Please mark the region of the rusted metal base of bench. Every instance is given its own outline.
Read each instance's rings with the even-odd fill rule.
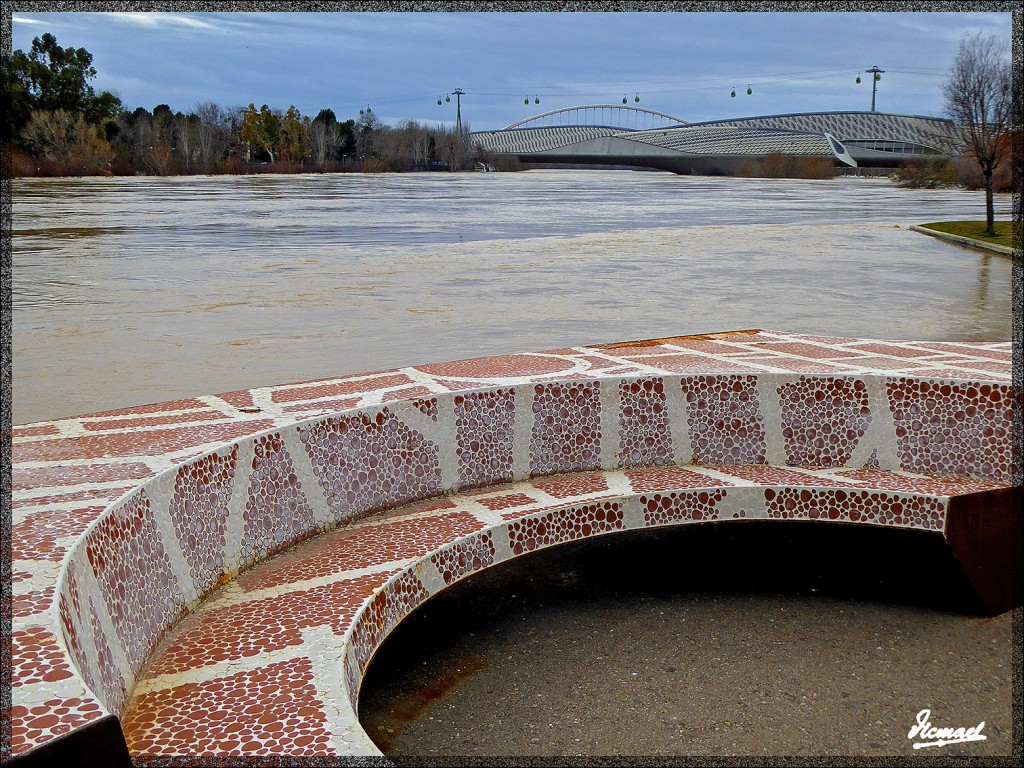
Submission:
[[[1021,558],[1024,551],[1024,538],[1021,514],[1022,505],[1021,488],[1001,488],[951,498],[947,514],[945,537],[954,555],[989,615],[996,615],[1024,604],[1024,570],[1021,566]]]

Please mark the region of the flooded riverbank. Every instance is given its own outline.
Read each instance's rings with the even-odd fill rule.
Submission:
[[[912,339],[1007,340],[1011,333],[1011,260],[966,250],[908,230],[910,223],[978,217],[984,198],[974,192],[897,190],[884,179],[814,182],[691,178],[649,173],[531,172],[458,176],[53,180],[18,181],[14,190],[14,422],[24,423],[194,395],[413,364],[570,345],[756,327],[820,334]],[[462,583],[410,619],[364,692],[363,723],[383,747],[402,755],[911,754],[907,733],[918,711],[929,706],[942,726],[989,722],[990,741],[944,754],[1005,754],[1010,745],[1012,614],[984,620],[953,605],[921,603],[920,594],[950,595],[954,573],[935,554],[870,539],[850,541],[842,558],[837,542],[822,538],[783,550],[784,540],[717,534],[718,544],[687,532],[639,540],[631,547],[561,548]],[[445,614],[473,618],[469,634],[454,635]],[[631,583],[610,582],[620,571],[636,575]],[[1000,196],[998,214],[1009,216],[1010,199]],[[862,577],[865,551],[875,562]],[[679,587],[651,593],[657,582]]]
[[[815,181],[713,179],[649,173],[536,171],[518,174],[130,179],[20,180],[13,187],[14,422],[25,423],[183,397],[413,364],[571,345],[758,327],[808,333],[913,339],[1002,340],[1010,339],[1010,260],[959,248],[907,230],[910,223],[975,217],[983,208],[983,196],[965,191],[901,191],[880,178]],[[998,197],[998,213],[1009,216],[1010,198]]]

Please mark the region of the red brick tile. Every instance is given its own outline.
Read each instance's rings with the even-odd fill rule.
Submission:
[[[135,462],[111,464],[96,464],[73,466],[39,467],[34,468],[14,467],[12,472],[13,490],[23,490],[74,485],[85,483],[104,483],[120,480],[142,481],[156,474],[147,465]]]
[[[314,687],[311,663],[304,658],[275,664],[202,683],[195,683],[140,696],[124,718],[123,727],[129,749],[136,758],[171,755],[200,759],[217,756],[238,757],[274,756],[303,757],[330,754],[331,739],[325,714]]]
[[[16,445],[13,451],[15,462],[36,461],[59,461],[71,459],[95,459],[107,457],[138,456],[153,456],[211,443],[226,442],[273,427],[273,422],[268,420],[255,420],[202,426],[184,426],[174,429],[167,429],[106,435],[88,435],[80,438],[38,442]]]
[[[454,362],[417,366],[418,370],[434,376],[457,379],[464,378],[492,378],[550,374],[563,371],[571,371],[574,367],[573,362],[567,359],[549,356],[517,355],[507,355]]]
[[[186,424],[194,422],[222,420],[226,418],[222,412],[210,409],[205,409],[178,414],[137,416],[131,418],[100,420],[95,421],[85,418],[81,419],[84,430],[96,432],[109,432],[129,429],[134,427],[155,426],[178,424]]]
[[[16,705],[10,709],[11,731],[11,750],[14,755],[68,733],[102,716],[100,705],[93,700],[53,698],[31,707]]]
[[[194,398],[188,398],[147,405],[135,406],[90,414],[89,415],[95,417],[102,417],[123,416],[130,417],[145,414],[153,414],[171,411],[202,409],[209,409],[208,405],[201,400]]]
[[[54,682],[71,678],[73,674],[65,655],[55,636],[45,628],[32,627],[22,630],[11,631],[11,686],[14,688],[35,683]]]
[[[415,384],[407,375],[393,373],[370,378],[364,378],[357,380],[350,380],[323,382],[314,382],[305,386],[291,387],[273,390],[270,397],[274,403],[286,403],[361,393],[366,393],[397,386]]]

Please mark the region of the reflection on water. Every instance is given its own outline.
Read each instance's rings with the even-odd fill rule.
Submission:
[[[992,256],[986,253],[981,255],[981,262],[978,275],[978,285],[976,303],[976,308],[979,313],[984,312],[987,303]]]
[[[900,190],[879,178],[820,181],[748,180],[621,172],[534,171],[518,174],[443,174],[27,180],[14,182],[14,421],[22,423],[183,396],[479,355],[752,327],[853,336],[1001,341],[1010,338],[1010,261],[951,246],[905,228],[919,222],[977,218],[985,205],[980,193]],[[1010,217],[1010,196],[997,196],[997,215]]]

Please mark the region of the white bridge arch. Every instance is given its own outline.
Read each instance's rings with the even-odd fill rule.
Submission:
[[[503,130],[511,129],[585,125],[615,128],[623,130],[644,130],[688,125],[687,121],[668,114],[644,108],[625,105],[599,104],[568,107],[542,113],[506,126]]]

